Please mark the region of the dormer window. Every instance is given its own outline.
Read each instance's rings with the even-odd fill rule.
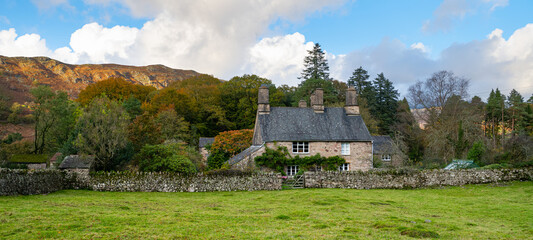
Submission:
[[[381,156],[381,160],[387,162],[391,161],[391,156],[387,154],[388,155],[383,155]]]
[[[309,153],[309,142],[293,142],[292,145],[292,153]]]

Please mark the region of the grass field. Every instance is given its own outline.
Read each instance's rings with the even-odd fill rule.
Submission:
[[[475,185],[437,189],[395,190],[306,189],[298,190],[243,192],[179,193],[133,193],[99,192],[75,190],[61,191],[47,195],[0,197],[0,239],[30,239],[39,238],[84,239],[197,239],[280,239],[299,238],[322,239],[370,239],[424,237],[446,239],[533,239],[533,182],[513,182],[499,185]]]

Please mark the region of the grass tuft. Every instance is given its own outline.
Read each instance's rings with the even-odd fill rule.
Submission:
[[[286,215],[279,215],[274,218],[282,220],[286,220],[290,219],[290,217]]]

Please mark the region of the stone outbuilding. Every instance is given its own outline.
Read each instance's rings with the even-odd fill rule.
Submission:
[[[372,138],[359,112],[359,107],[357,103],[357,95],[355,89],[351,88],[347,90],[345,107],[324,107],[323,100],[323,89],[316,89],[310,98],[311,105],[309,108],[305,101],[300,101],[299,107],[270,107],[269,100],[269,92],[267,87],[261,85],[259,89],[258,104],[258,111],[256,117],[252,146],[229,160],[227,164],[237,169],[249,169],[255,167],[254,158],[262,154],[266,147],[273,148],[284,145],[292,156],[298,155],[302,157],[319,154],[324,157],[340,156],[347,162],[338,168],[342,171],[367,170],[373,168],[372,147]],[[295,175],[299,170],[299,166],[285,166],[285,172],[289,175]]]
[[[372,136],[373,140],[373,151],[374,159],[381,160],[382,166],[385,167],[398,167],[403,166],[402,159],[398,153],[399,150],[394,146],[393,141],[391,137],[387,135],[380,135],[378,136]]]
[[[67,170],[79,172],[88,172],[94,162],[94,156],[78,155],[70,155],[66,157],[65,157],[63,161],[60,164],[58,168],[62,170]]]
[[[210,145],[214,142],[214,138],[206,137],[200,137],[199,140],[199,153],[201,154],[202,158],[202,160],[206,163],[209,155],[209,151],[206,148],[206,146]]]

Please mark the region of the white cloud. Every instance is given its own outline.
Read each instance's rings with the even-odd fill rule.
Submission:
[[[296,78],[299,76],[303,68],[303,58],[307,55],[307,51],[313,48],[314,43],[310,42],[305,42],[305,36],[297,32],[296,33],[283,36],[278,36],[270,38],[264,38],[256,44],[250,49],[250,58],[244,71],[251,72],[270,79],[279,85],[283,84],[296,85],[301,81]]]
[[[484,9],[488,7],[487,11],[492,12],[495,8],[500,7],[504,7],[508,5],[508,0],[444,0],[437,8],[433,13],[433,18],[429,20],[425,21],[422,27],[422,31],[427,32],[435,32],[442,31],[446,32],[450,30],[454,24],[456,22],[463,19],[467,15],[476,13],[480,9]]]
[[[406,93],[407,88],[417,80],[424,80],[434,72],[441,70],[450,70],[458,75],[471,79],[471,94],[486,97],[492,88],[500,88],[504,92],[508,92],[514,88],[525,96],[530,96],[533,92],[533,43],[533,24],[529,24],[515,31],[507,40],[502,37],[502,31],[498,28],[488,35],[486,39],[460,44],[453,44],[442,52],[439,59],[431,59],[428,55],[416,48],[406,46],[398,40],[383,39],[381,43],[375,46],[357,50],[347,54],[342,64],[345,65],[338,79],[347,80],[354,68],[361,66],[369,71],[373,78],[377,73],[384,72],[386,77],[393,81],[402,94]]]
[[[277,0],[256,2],[246,0],[212,1],[203,0],[193,1],[177,1],[155,0],[151,1],[133,0],[114,0],[129,8],[132,15],[138,17],[148,17],[153,19],[145,24],[140,30],[132,47],[134,54],[135,64],[147,64],[160,63],[171,67],[193,69],[202,72],[211,73],[226,79],[230,78],[236,73],[242,73],[242,66],[249,57],[249,50],[268,29],[269,25],[276,20],[297,21],[303,20],[307,14],[318,11],[326,11],[340,6],[347,0],[303,0],[293,1]],[[108,4],[110,1],[96,0],[87,0],[86,3],[97,4]]]
[[[78,61],[95,63],[112,62],[112,61],[129,63],[130,51],[130,47],[135,43],[137,35],[139,31],[137,28],[133,28],[121,26],[115,26],[112,28],[106,28],[96,23],[90,23],[77,30],[71,35],[70,46],[73,52],[79,56]]]
[[[429,50],[423,43],[419,42],[418,43],[414,43],[409,47],[412,49],[417,49],[424,53],[429,53]]]
[[[27,34],[20,36],[18,36],[14,28],[7,30],[0,30],[0,54],[7,56],[43,56],[50,55],[51,51],[46,47],[46,41],[37,34]]]

